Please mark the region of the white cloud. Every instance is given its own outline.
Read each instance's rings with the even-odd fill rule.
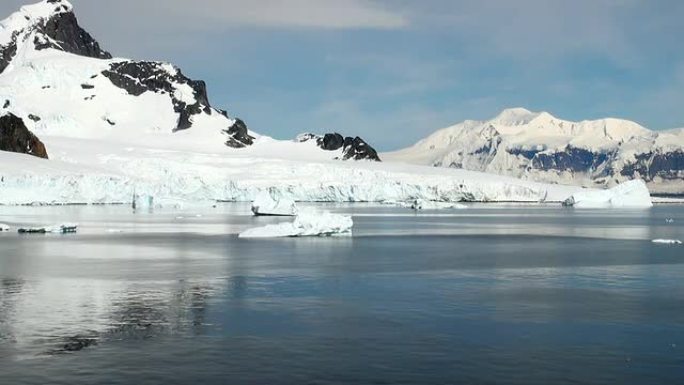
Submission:
[[[401,14],[370,0],[198,0],[191,2],[184,0],[121,0],[114,2],[107,0],[72,0],[76,7],[94,11],[105,9],[113,10],[121,9],[134,18],[139,14],[145,14],[148,22],[168,28],[173,27],[181,29],[220,29],[245,26],[269,28],[312,28],[335,29],[392,29],[405,27],[409,21]]]
[[[292,27],[342,29],[356,29],[360,28],[383,29],[401,28],[407,25],[407,19],[400,14],[367,0],[267,0],[233,1],[210,0],[210,7],[202,7],[205,11],[202,16],[214,19],[221,19],[237,25],[241,24],[270,27]]]

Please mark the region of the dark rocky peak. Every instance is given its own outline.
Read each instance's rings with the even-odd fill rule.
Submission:
[[[235,123],[229,128],[225,132],[229,138],[226,142],[226,145],[233,148],[243,148],[253,144],[255,138],[249,135],[248,129],[245,123],[240,119],[235,119]]]
[[[296,140],[299,142],[305,142],[311,140],[316,140],[317,145],[322,149],[328,151],[336,151],[342,148],[342,160],[364,160],[381,161],[375,149],[359,137],[344,137],[338,133],[329,133],[322,136],[309,133],[305,133],[298,136]]]
[[[0,117],[0,151],[5,151],[26,154],[46,159],[48,158],[48,154],[44,145],[26,126],[22,119],[10,113]]]
[[[34,44],[35,49],[40,50],[50,48],[78,55],[97,58],[108,59],[112,57],[109,53],[101,49],[98,42],[87,32],[81,28],[73,11],[73,7],[67,0],[45,0],[39,3],[22,7],[20,10],[1,22],[0,35],[0,74],[4,71],[16,54],[18,47],[23,44]]]
[[[168,93],[173,103],[175,112],[179,114],[178,124],[174,131],[189,129],[192,125],[191,116],[203,113],[221,113],[217,110],[213,110],[209,104],[205,82],[190,79],[183,75],[179,69],[169,64],[150,61],[124,61],[111,64],[109,69],[101,73],[106,77],[116,86],[123,89],[131,95],[138,96],[146,92]],[[178,88],[187,85],[194,92],[190,101],[186,96],[182,97],[176,92]]]
[[[108,52],[102,49],[97,41],[86,31],[79,26],[76,15],[72,12],[58,14],[47,20],[44,25],[39,28],[42,35],[36,35],[34,42],[36,49],[40,50],[50,48],[64,51],[82,56],[105,59],[111,59],[112,55]]]

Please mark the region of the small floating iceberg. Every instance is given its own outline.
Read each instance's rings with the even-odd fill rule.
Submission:
[[[251,208],[252,211],[255,216],[297,216],[297,208],[295,202],[292,200],[284,198],[268,191],[263,191],[258,194],[256,198],[253,202]]]
[[[7,232],[11,229],[9,225],[4,224],[0,223],[0,232]]]
[[[641,180],[632,180],[619,185],[607,190],[587,190],[576,193],[564,201],[562,205],[580,208],[649,208],[653,206],[652,200],[648,189],[645,183]]]
[[[660,244],[679,245],[683,244],[684,243],[680,240],[674,239],[654,239],[653,241],[652,239],[652,243]]]
[[[305,212],[298,215],[293,222],[276,224],[247,230],[240,234],[238,238],[267,238],[329,236],[351,235],[353,223],[351,216],[337,214],[333,214],[328,212]]]
[[[65,234],[76,233],[79,225],[75,224],[66,223],[62,224],[53,226],[41,227],[31,227],[19,228],[18,232],[22,234],[39,234],[54,233]]]

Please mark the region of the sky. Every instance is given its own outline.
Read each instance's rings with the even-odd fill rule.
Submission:
[[[495,117],[503,108],[522,107],[535,111],[547,111],[561,119],[578,120],[614,117],[632,120],[652,129],[684,127],[684,51],[681,39],[684,33],[684,0],[412,0],[72,0],[81,25],[116,57],[169,61],[179,66],[188,77],[207,80],[211,104],[245,120],[253,131],[283,139],[305,132],[338,132],[350,136],[361,136],[378,149],[384,151],[406,147],[438,129],[469,119],[483,120]],[[5,16],[31,0],[1,0],[0,13]]]

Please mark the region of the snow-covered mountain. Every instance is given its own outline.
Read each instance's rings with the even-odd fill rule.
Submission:
[[[245,123],[210,104],[205,83],[185,76],[180,69],[171,64],[153,61],[137,61],[113,57],[87,32],[80,27],[71,4],[66,0],[45,0],[36,4],[25,6],[0,23],[0,115],[12,114],[22,119],[27,128],[45,142],[48,152],[52,152],[51,138],[91,139],[125,143],[134,142],[156,143],[159,147],[221,149],[227,152],[248,147],[265,147],[254,151],[261,153],[272,151],[276,153],[291,151],[297,148],[298,141],[277,141],[250,131]],[[331,151],[319,146],[316,152],[307,145],[298,153],[313,154],[315,158],[370,159],[363,157],[344,157],[339,147]]]
[[[438,131],[408,148],[391,153],[381,154],[384,160],[442,167],[451,167],[506,175],[543,182],[573,184],[594,187],[608,187],[627,180],[640,178],[646,181],[652,193],[684,194],[684,129],[664,131],[652,131],[630,121],[615,119],[575,122],[559,119],[546,112],[532,112],[522,108],[506,109],[499,116],[487,121],[467,121]]]
[[[46,0],[24,8],[0,23],[0,204],[130,203],[134,197],[145,197],[144,202],[165,205],[205,203],[219,201],[250,201],[266,190],[296,201],[328,201],[332,202],[429,200],[434,201],[496,201],[561,202],[579,191],[578,187],[545,184],[457,169],[363,161],[344,162],[339,160],[380,160],[376,151],[360,138],[331,134],[304,134],[293,140],[278,140],[252,132],[242,120],[233,118],[210,104],[204,82],[192,80],[171,64],[115,58],[78,25],[72,6],[65,0]]]

